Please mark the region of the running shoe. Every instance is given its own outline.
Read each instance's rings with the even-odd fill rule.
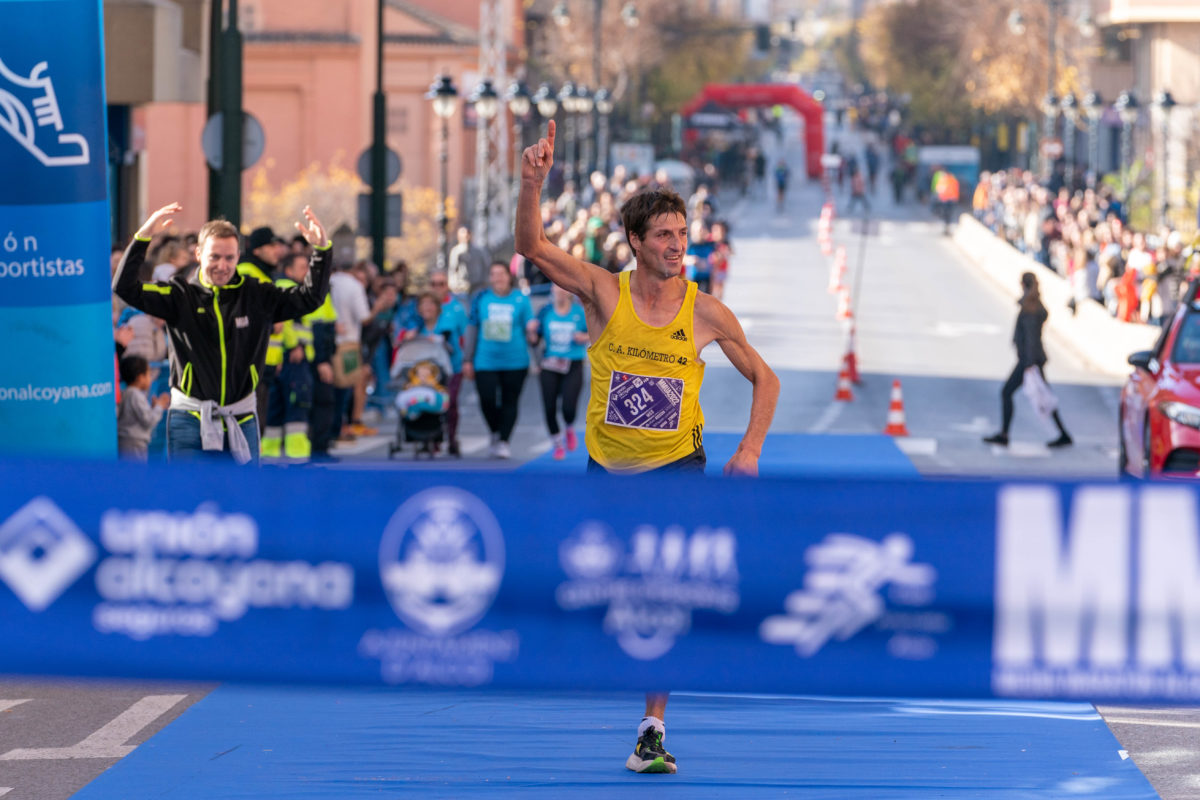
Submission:
[[[576,434],[573,428],[567,428],[565,432],[565,436],[566,450],[572,452],[576,450],[578,445],[578,442]]]
[[[511,458],[511,450],[508,442],[501,440],[496,443],[494,451],[495,457],[501,459],[507,459]]]
[[[640,773],[676,773],[677,769],[675,757],[665,750],[662,745],[663,733],[656,728],[650,726],[641,736],[636,743],[634,752],[628,758],[626,764],[627,769]]]
[[[353,422],[348,426],[350,432],[356,436],[372,436],[378,434],[378,430],[375,428],[367,426],[360,422]]]
[[[562,445],[556,444],[553,449],[553,458],[556,460],[564,460],[566,456],[566,452]]]

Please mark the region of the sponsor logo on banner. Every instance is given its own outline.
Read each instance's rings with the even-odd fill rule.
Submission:
[[[936,654],[937,644],[933,635],[948,631],[952,622],[946,614],[928,609],[933,600],[937,572],[931,565],[912,562],[914,544],[906,534],[892,533],[879,542],[847,533],[835,533],[805,550],[806,571],[803,588],[791,592],[784,601],[785,613],[766,618],[760,626],[760,636],[766,643],[793,646],[800,657],[812,657],[833,640],[846,641],[870,626],[888,636],[888,653],[896,658],[927,659]]]
[[[242,619],[250,609],[297,609],[344,610],[351,606],[354,593],[353,569],[349,564],[336,562],[271,561],[258,557],[259,530],[254,518],[242,513],[221,513],[217,506],[205,503],[192,512],[153,510],[108,510],[100,518],[101,545],[110,553],[96,568],[96,589],[104,601],[93,610],[93,625],[98,632],[122,634],[139,641],[165,635],[212,636],[221,624]]]
[[[1056,486],[1013,486],[999,491],[998,508],[992,686],[997,695],[1032,697],[1053,696],[1200,699],[1200,526],[1194,488],[1152,487],[1135,492],[1129,487],[1083,487],[1072,493],[1068,516],[1063,515],[1063,495]]]
[[[107,510],[100,519],[100,540],[104,550],[95,569],[95,587],[102,601],[92,609],[92,623],[97,632],[121,634],[140,641],[166,635],[211,636],[222,623],[241,619],[251,608],[341,610],[350,607],[353,597],[353,571],[349,564],[330,562],[315,564],[297,561],[278,562],[257,558],[258,528],[253,518],[243,514],[223,514],[213,505],[203,505],[193,512]],[[97,560],[98,549],[76,524],[49,499],[38,496],[0,525],[0,577],[31,611],[42,612],[82,576]]]
[[[435,487],[416,494],[397,509],[386,527],[381,541],[379,560],[381,582],[392,609],[409,630],[367,630],[357,648],[361,656],[380,660],[383,679],[387,682],[474,686],[492,682],[495,662],[511,662],[517,657],[519,640],[515,631],[498,632],[473,628],[489,611],[499,590],[505,571],[505,548],[500,525],[487,505],[470,493],[451,487]]]
[[[44,610],[81,577],[96,559],[96,549],[90,539],[47,497],[36,497],[0,525],[0,578],[30,610],[37,612]]]
[[[579,527],[559,548],[560,564],[570,579],[558,586],[555,597],[562,610],[573,611],[590,608],[604,608],[603,628],[629,656],[641,660],[656,660],[671,650],[678,638],[690,631],[693,612],[702,610],[731,615],[740,604],[735,535],[729,528],[700,528],[689,534],[677,525],[661,530],[647,524],[636,529],[627,543],[617,537],[607,524],[590,520]]]

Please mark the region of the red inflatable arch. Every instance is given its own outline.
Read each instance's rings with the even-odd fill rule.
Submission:
[[[823,110],[821,104],[797,86],[785,84],[709,84],[681,109],[684,117],[690,116],[709,103],[729,108],[738,108],[789,105],[805,118],[806,168],[809,178],[820,178],[822,174],[820,159],[824,149],[823,124]]]

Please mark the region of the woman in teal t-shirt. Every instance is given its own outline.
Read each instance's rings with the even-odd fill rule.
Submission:
[[[529,358],[526,327],[533,317],[531,305],[527,297],[513,289],[513,278],[506,264],[496,262],[490,266],[489,288],[480,292],[473,301],[468,336],[467,356],[463,365],[464,378],[475,380],[485,421],[492,435],[491,455],[498,458],[510,458],[509,441],[517,419],[520,396],[529,366]]]
[[[540,380],[546,424],[554,444],[553,455],[555,459],[565,459],[565,453],[576,449],[578,441],[574,426],[583,379],[583,363],[589,338],[584,310],[572,295],[555,284],[552,290],[552,303],[541,308],[536,319],[528,324],[532,342],[544,341],[545,345],[540,366]],[[558,420],[560,402],[565,429],[565,437],[560,430]]]

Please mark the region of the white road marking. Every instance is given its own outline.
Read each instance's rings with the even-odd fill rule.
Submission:
[[[932,456],[936,455],[938,447],[937,439],[931,438],[894,437],[894,441],[899,449],[906,455],[911,456]]]
[[[1128,717],[1108,717],[1105,721],[1109,724],[1122,724],[1143,726],[1164,727],[1170,727],[1190,729],[1200,729],[1200,722],[1184,721],[1156,720],[1152,720]]]
[[[136,747],[124,743],[188,696],[186,695],[154,695],[144,697],[110,722],[77,744],[68,747],[46,748],[19,748],[0,755],[0,760],[46,760],[99,758],[104,759],[120,759],[132,752]]]
[[[992,426],[987,417],[981,416],[977,416],[969,423],[954,423],[950,427],[954,430],[970,434],[983,434],[988,432]]]
[[[1003,329],[997,324],[988,323],[939,321],[932,329],[932,333],[937,336],[949,338],[959,338],[968,336],[991,335],[999,335]]]
[[[0,712],[6,711],[16,706],[31,701],[28,699],[20,699],[16,700],[0,699]]]
[[[1050,451],[1044,444],[1031,442],[1010,442],[1009,446],[992,445],[992,455],[1000,456],[1007,455],[1018,458],[1046,458],[1050,457]]]
[[[841,414],[844,407],[844,402],[839,401],[830,404],[814,424],[809,429],[809,433],[822,433],[829,429]]]
[[[0,787],[0,797],[14,790],[10,787]]]

